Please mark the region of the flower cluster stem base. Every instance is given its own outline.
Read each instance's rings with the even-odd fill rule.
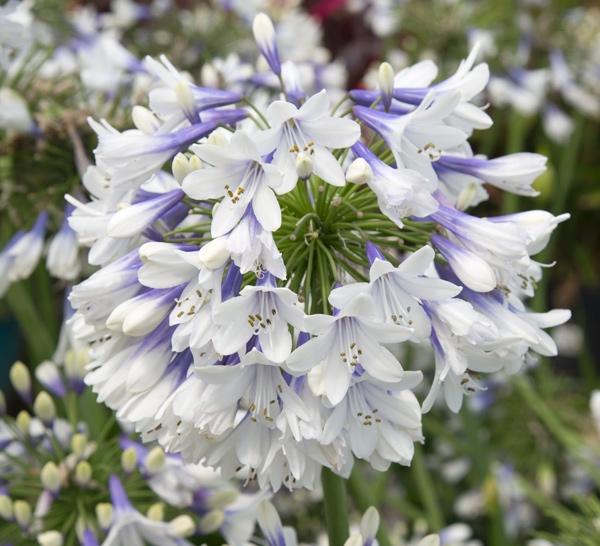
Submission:
[[[346,485],[344,480],[327,468],[323,468],[322,473],[322,482],[326,522],[329,541],[329,546],[343,546],[349,535],[348,511]]]

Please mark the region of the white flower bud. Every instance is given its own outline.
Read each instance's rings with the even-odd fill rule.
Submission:
[[[129,447],[122,452],[121,457],[121,464],[123,468],[126,473],[130,473],[134,471],[136,467],[137,461],[137,453],[134,447]]]
[[[207,137],[206,142],[213,145],[218,146],[225,146],[229,144],[232,135],[230,131],[222,127],[216,129]]]
[[[150,506],[147,512],[147,517],[152,520],[159,522],[164,520],[164,503],[158,502]]]
[[[66,352],[64,365],[67,377],[78,380],[84,378],[86,371],[85,369],[89,361],[89,353],[87,348],[82,348],[80,349],[73,349]]]
[[[113,515],[113,506],[109,503],[98,503],[95,508],[96,516],[98,523],[101,528],[105,530],[109,528],[111,524]]]
[[[16,419],[16,423],[18,428],[25,434],[29,434],[30,427],[31,423],[31,417],[27,411],[23,410],[18,413]]]
[[[202,65],[201,74],[201,80],[204,86],[218,88],[220,83],[218,71],[214,67],[211,63],[206,63]]]
[[[172,172],[177,181],[181,183],[185,177],[188,173],[188,161],[186,155],[180,152],[181,153],[177,153],[172,162]]]
[[[51,396],[45,391],[41,391],[36,397],[33,406],[34,411],[37,416],[46,424],[51,423],[55,419],[56,415],[56,408],[53,400]]]
[[[42,468],[40,474],[40,479],[45,489],[50,491],[54,493],[60,489],[61,481],[59,470],[55,463],[49,460]]]
[[[18,393],[26,398],[30,396],[31,388],[31,375],[26,365],[22,361],[17,361],[12,366],[9,373],[10,380],[13,386]]]
[[[366,539],[370,539],[374,538],[377,533],[379,526],[380,521],[380,517],[377,509],[371,506],[365,512],[361,520],[360,528],[362,536]]]
[[[345,540],[344,546],[363,546],[364,543],[363,538],[360,534],[355,532],[350,535],[346,541]]]
[[[456,201],[455,208],[459,210],[465,210],[471,206],[477,194],[478,184],[473,182],[471,182],[464,187],[459,194]]]
[[[159,471],[163,466],[165,462],[165,455],[164,450],[159,446],[155,446],[148,454],[145,462],[145,466],[149,473],[153,474]]]
[[[203,516],[200,520],[198,524],[199,530],[204,534],[209,534],[214,532],[218,530],[224,522],[225,516],[224,512],[221,510],[212,510]]]
[[[217,491],[211,495],[207,502],[208,506],[213,509],[222,509],[232,504],[237,500],[239,496],[239,492],[234,489],[227,489],[225,490]]]
[[[65,356],[65,372],[70,379],[82,379],[86,373],[86,367],[90,360],[88,347],[82,347],[79,349],[70,349]]]
[[[43,533],[37,536],[37,540],[40,546],[63,546],[64,541],[63,536],[61,533],[55,530],[51,530]]]
[[[28,527],[31,522],[32,516],[32,510],[30,504],[23,500],[16,500],[13,504],[14,517],[19,526],[24,528]]]
[[[160,123],[156,116],[147,108],[139,105],[135,105],[132,110],[132,119],[135,126],[141,131],[147,134],[151,134],[155,132],[160,125]]]
[[[170,522],[169,525],[170,532],[174,535],[180,538],[185,538],[190,536],[194,534],[196,530],[195,524],[192,518],[188,515],[180,515]]]
[[[184,81],[179,81],[175,86],[175,93],[178,104],[179,104],[184,112],[189,113],[193,113],[196,107],[194,97],[191,90],[188,82]]]
[[[53,362],[47,359],[38,365],[35,370],[35,377],[46,389],[55,394],[61,395],[64,394],[64,389],[60,373],[57,365]]]
[[[7,520],[12,520],[13,516],[13,504],[10,498],[6,495],[0,495],[0,518]]]
[[[302,151],[303,152],[299,152],[296,158],[296,171],[299,178],[303,179],[307,178],[312,174],[313,168],[313,162],[310,154]]]
[[[252,26],[253,35],[257,43],[261,49],[270,48],[275,42],[275,30],[271,19],[264,13],[259,13],[254,18]]]
[[[386,109],[389,109],[390,104],[394,87],[394,71],[391,65],[387,61],[380,64],[378,72],[378,78],[379,86],[382,96],[383,103]]]
[[[90,482],[92,475],[92,468],[89,462],[84,460],[78,463],[75,468],[75,481],[80,485],[86,485]]]
[[[78,458],[84,457],[85,450],[87,445],[87,437],[81,433],[77,433],[72,436],[71,441],[71,450],[74,455]]]
[[[224,237],[220,237],[210,241],[200,248],[198,255],[198,258],[201,264],[209,269],[217,269],[223,266],[230,259],[230,253],[227,247],[227,239]]]
[[[358,184],[365,184],[369,182],[373,179],[373,172],[370,166],[365,159],[359,157],[351,163],[346,172],[346,180],[351,183]]]
[[[189,156],[189,157],[182,153],[178,153],[173,160],[172,165],[172,171],[174,176],[180,184],[187,175],[196,170],[202,168],[202,162],[199,157],[195,155]]]
[[[440,539],[438,535],[433,535],[433,534],[425,537],[419,542],[417,546],[440,546]]]

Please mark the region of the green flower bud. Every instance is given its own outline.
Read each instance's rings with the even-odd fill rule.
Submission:
[[[30,396],[31,390],[31,375],[26,365],[20,361],[16,361],[11,368],[9,373],[10,381],[17,392],[26,398]]]
[[[6,495],[0,495],[0,518],[7,520],[12,520],[13,516],[13,504],[10,498]]]
[[[87,437],[83,434],[77,433],[72,436],[71,441],[71,449],[74,455],[78,458],[84,457],[85,450],[87,445]]]
[[[146,469],[152,474],[158,472],[163,466],[165,462],[165,454],[162,448],[156,445],[148,454],[145,463]]]
[[[31,421],[31,417],[27,411],[23,410],[18,413],[16,418],[16,422],[17,426],[22,433],[27,435],[29,432]]]
[[[78,463],[75,468],[75,481],[80,485],[86,485],[90,482],[92,475],[92,468],[88,461],[83,460]]]
[[[154,521],[164,521],[164,504],[161,502],[157,502],[149,507],[147,514],[148,518]]]
[[[221,510],[212,510],[206,514],[201,518],[199,522],[198,527],[202,533],[207,534],[213,533],[219,529],[223,523],[225,518],[225,513]]]
[[[121,464],[123,468],[126,473],[130,473],[134,471],[136,467],[137,461],[137,453],[134,447],[129,447],[122,452],[121,457]]]
[[[227,489],[225,490],[217,491],[210,496],[207,503],[210,508],[215,509],[222,509],[228,506],[236,501],[239,496],[239,492],[234,489]]]
[[[196,530],[195,524],[192,518],[188,515],[181,515],[172,520],[169,524],[169,528],[172,534],[180,538],[188,537],[194,534]]]
[[[109,503],[100,503],[95,506],[96,517],[98,521],[99,526],[104,530],[108,529],[112,521],[113,511],[113,506]]]
[[[51,423],[55,419],[56,415],[56,408],[53,400],[51,396],[45,391],[41,391],[36,397],[33,406],[34,411],[37,416],[46,424]]]
[[[40,474],[40,478],[44,488],[52,492],[56,492],[60,489],[61,481],[59,470],[54,462],[50,461],[45,464],[42,468]]]
[[[64,541],[63,536],[61,533],[55,530],[51,530],[43,533],[37,536],[37,540],[40,546],[63,546]]]
[[[22,500],[16,500],[13,504],[13,508],[15,520],[20,526],[24,528],[28,527],[31,522],[32,518],[32,510],[30,505],[26,501]]]

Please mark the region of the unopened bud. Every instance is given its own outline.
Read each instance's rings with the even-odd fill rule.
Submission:
[[[459,210],[465,210],[474,204],[473,202],[477,195],[477,191],[479,187],[478,183],[471,182],[466,185],[461,191],[458,196],[456,201],[455,208]]]
[[[16,418],[16,422],[17,426],[21,431],[21,432],[25,434],[29,434],[31,422],[31,416],[27,411],[23,410],[18,413]]]
[[[126,473],[130,473],[134,471],[136,467],[137,461],[137,453],[134,447],[129,447],[122,452],[121,459],[121,464],[123,468]]]
[[[363,538],[359,533],[354,532],[347,538],[344,544],[344,546],[363,546],[364,543]]]
[[[194,534],[196,530],[196,527],[191,517],[187,515],[181,515],[172,520],[169,524],[169,528],[172,534],[180,538],[185,538],[190,536]]]
[[[346,181],[356,184],[365,184],[370,182],[373,178],[373,172],[370,166],[365,159],[359,157],[351,163],[346,172]]]
[[[538,467],[537,477],[537,481],[539,485],[540,490],[545,496],[549,498],[553,496],[556,492],[556,475],[553,469],[549,464],[543,464]]]
[[[26,365],[20,361],[16,361],[10,369],[9,376],[10,380],[14,388],[26,401],[30,402],[31,398],[31,375]]]
[[[202,162],[199,157],[195,155],[189,156],[189,157],[182,153],[178,153],[173,160],[172,165],[172,172],[177,181],[181,183],[187,175],[196,170],[202,168]]]
[[[51,423],[55,419],[56,415],[56,408],[53,399],[47,392],[43,391],[37,395],[34,402],[33,407],[35,413],[43,422],[47,424]]]
[[[159,446],[155,446],[148,454],[145,462],[145,466],[149,473],[153,474],[159,471],[163,466],[165,462],[165,455],[164,450]]]
[[[227,247],[227,239],[224,237],[220,237],[210,241],[201,247],[198,254],[198,258],[201,264],[209,269],[218,269],[223,266],[230,259],[230,253]]]
[[[221,509],[226,507],[232,504],[237,500],[239,496],[239,492],[234,489],[227,489],[225,490],[217,491],[210,496],[207,503],[210,508],[217,509]]]
[[[254,37],[264,58],[273,72],[277,75],[281,75],[281,65],[276,43],[274,26],[269,17],[265,13],[260,13],[255,16],[252,27]]]
[[[394,71],[391,65],[387,62],[383,62],[379,67],[378,76],[380,90],[382,95],[382,99],[385,109],[388,110],[391,104],[392,95],[394,87]]]
[[[175,86],[175,95],[178,103],[189,118],[191,116],[196,112],[196,107],[194,97],[191,90],[188,82],[182,80],[178,82]]]
[[[87,436],[81,433],[77,433],[72,436],[71,441],[71,450],[74,455],[78,458],[80,458],[84,456],[87,444]]]
[[[89,353],[87,348],[82,348],[78,349],[72,349],[68,351],[65,356],[65,372],[68,378],[75,381],[80,380],[85,376],[86,371],[85,369],[89,361]]]
[[[156,116],[147,108],[139,105],[135,105],[132,110],[132,120],[137,129],[147,134],[153,134],[157,130],[160,125],[160,123]]]
[[[30,504],[23,500],[16,500],[13,504],[14,517],[19,526],[23,528],[28,527],[31,522],[32,516],[32,510]]]
[[[42,468],[40,475],[40,479],[45,489],[55,493],[60,489],[61,480],[59,470],[55,463],[49,460]]]
[[[164,503],[158,502],[149,507],[147,513],[147,517],[152,520],[158,522],[164,520]]]
[[[379,526],[380,521],[380,517],[377,509],[371,506],[365,512],[361,520],[360,528],[362,537],[366,540],[369,539],[373,539],[377,533]]]
[[[226,146],[230,141],[231,136],[231,132],[226,129],[222,127],[219,127],[212,132],[206,139],[207,143],[217,146]]]
[[[96,518],[100,527],[104,530],[108,529],[111,525],[113,514],[113,506],[109,503],[100,503],[95,506]]]
[[[204,86],[216,88],[220,86],[218,85],[220,84],[218,71],[214,67],[211,63],[206,63],[202,65],[201,74],[201,80]]]
[[[218,530],[224,522],[225,516],[224,512],[221,510],[212,510],[206,514],[201,518],[199,522],[198,527],[203,534],[209,534],[214,532]]]
[[[43,533],[37,536],[37,540],[40,546],[63,546],[64,541],[63,536],[61,533],[55,530],[51,530]]]
[[[13,504],[10,498],[6,495],[0,495],[0,518],[7,520],[12,520],[13,516]]]
[[[273,24],[270,18],[264,13],[258,13],[253,20],[252,28],[253,34],[257,43],[262,47],[263,44],[268,45],[274,42],[275,36],[275,32]]]
[[[35,369],[35,377],[44,387],[55,395],[61,397],[65,395],[65,388],[57,365],[53,361],[47,360],[38,365]]]
[[[313,170],[313,162],[310,154],[303,151],[299,152],[296,158],[296,171],[299,178],[303,179],[308,178],[312,174]]]
[[[75,481],[80,485],[86,485],[90,482],[92,475],[92,468],[88,461],[83,460],[78,463],[75,468]]]
[[[439,537],[440,536],[431,534],[425,537],[419,542],[417,546],[440,546],[441,542]]]

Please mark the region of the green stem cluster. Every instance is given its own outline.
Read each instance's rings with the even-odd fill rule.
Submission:
[[[369,264],[365,251],[367,240],[381,247],[387,259],[395,264],[399,263],[395,251],[412,251],[428,242],[432,227],[430,223],[406,221],[402,230],[379,211],[376,195],[366,186],[348,184],[341,188],[331,186],[314,176],[308,180],[299,182],[295,190],[279,198],[282,209],[282,225],[276,234],[276,243],[283,256],[288,275],[288,286],[303,296],[307,312],[329,312],[328,295],[335,284],[348,277],[357,281],[367,281]]]

